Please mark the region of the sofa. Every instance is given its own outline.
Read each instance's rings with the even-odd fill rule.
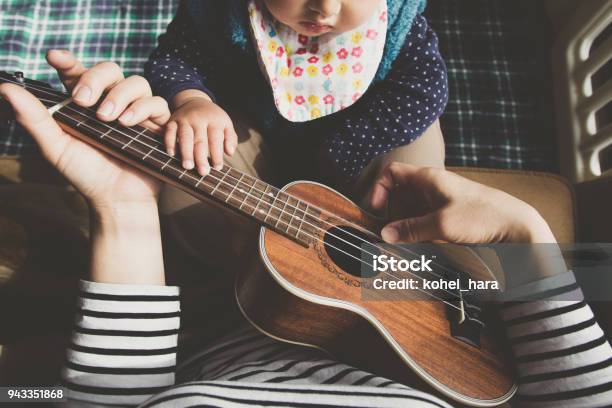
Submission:
[[[57,381],[73,319],[78,279],[86,273],[88,266],[88,213],[86,203],[37,152],[30,140],[10,123],[0,128],[0,273],[0,385],[52,384]],[[77,1],[64,0],[47,3],[38,1],[10,2],[0,0],[0,21],[2,25],[14,24],[18,28],[0,35],[5,44],[16,44],[0,57],[0,69],[25,71],[26,75],[57,83],[52,71],[43,64],[42,56],[47,48],[64,47],[73,48],[88,66],[103,59],[114,59],[129,73],[139,73],[149,51],[173,14],[177,1],[162,0],[158,2],[102,0],[87,8]],[[477,149],[466,155],[454,138],[457,130],[449,125],[459,116],[451,112],[442,122],[455,153],[451,154],[450,168],[463,176],[503,190],[533,205],[549,223],[559,242],[612,242],[612,176],[578,184],[551,172],[534,171],[535,166],[525,168],[524,164],[539,160],[516,160],[512,166],[501,165],[496,168],[458,167],[465,164],[496,163],[485,159],[486,154],[495,155],[491,150]],[[181,298],[183,313],[180,353],[188,353],[191,348],[225,332],[241,322],[241,316],[233,302],[233,282],[229,279],[211,279],[203,277],[200,265],[186,264],[181,271],[169,271],[169,281],[183,285]],[[612,335],[612,315],[606,302],[592,305],[608,336]],[[172,259],[172,243],[165,242],[165,257]],[[466,159],[471,154],[482,154],[474,163]],[[500,147],[508,142],[499,140]],[[22,19],[10,17],[22,14]]]

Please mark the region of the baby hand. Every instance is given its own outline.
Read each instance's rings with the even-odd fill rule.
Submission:
[[[194,162],[197,170],[201,175],[207,175],[211,169],[207,158],[210,154],[212,166],[219,171],[223,166],[223,152],[231,156],[234,152],[237,144],[237,136],[229,115],[221,108],[205,96],[195,96],[183,100],[172,115],[167,125],[164,138],[168,154],[174,155],[177,137],[182,160],[182,166],[186,169],[194,169]]]

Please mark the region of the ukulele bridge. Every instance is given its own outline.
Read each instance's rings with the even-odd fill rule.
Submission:
[[[456,292],[456,300],[451,302],[447,306],[447,315],[450,325],[450,331],[452,336],[457,339],[476,348],[480,348],[481,344],[481,333],[485,326],[481,318],[481,308],[474,297],[469,291],[462,289],[460,284],[460,288]],[[460,276],[460,282],[463,280]]]

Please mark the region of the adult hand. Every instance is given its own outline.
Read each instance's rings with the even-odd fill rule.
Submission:
[[[160,184],[152,178],[118,161],[62,131],[41,103],[21,87],[10,84],[3,84],[0,88],[0,93],[12,106],[16,114],[16,120],[28,130],[38,144],[44,156],[86,197],[93,209],[114,208],[123,205],[136,205],[156,203],[159,191]],[[110,62],[102,62],[88,70],[68,51],[52,50],[47,53],[48,63],[56,68],[65,85],[72,94],[76,103],[84,107],[92,107],[106,91],[106,95],[97,111],[97,115],[101,120],[110,121],[119,118],[120,122],[128,126],[146,121],[145,125],[163,125],[171,115],[164,99],[152,96],[149,85],[144,78],[136,76],[125,78],[117,65]]]
[[[90,279],[97,282],[163,285],[165,281],[157,204],[160,183],[151,177],[109,156],[62,131],[43,105],[32,95],[19,86],[4,83],[0,88],[0,95],[12,105],[18,122],[28,130],[38,144],[43,154],[89,202],[91,211],[91,245],[92,249]],[[77,104],[84,107],[92,107],[105,94],[102,102],[96,112],[98,118],[104,121],[118,120],[123,124],[129,126],[139,123],[158,128],[171,116],[166,102],[160,98],[152,97],[150,87],[145,79],[135,76],[125,79],[119,67],[112,62],[103,62],[88,70],[69,52],[56,50],[48,52],[47,60],[58,72]]]
[[[392,163],[382,172],[373,189],[370,204],[376,210],[381,210],[387,205],[392,215],[400,219],[385,226],[382,231],[382,236],[385,241],[391,243],[410,243],[426,241],[444,241],[456,243],[490,243],[501,242],[524,243],[555,243],[555,239],[549,227],[536,210],[524,202],[506,193],[469,180],[443,169],[420,167],[397,163]]]

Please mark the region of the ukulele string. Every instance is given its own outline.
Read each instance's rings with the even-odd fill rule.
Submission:
[[[173,156],[169,156],[166,152],[149,145],[117,129],[116,129],[104,122],[94,119],[97,122],[104,126],[108,127],[113,130],[154,150],[171,159],[177,159]],[[334,218],[335,218],[357,228],[362,229],[362,227],[332,214],[328,211],[312,205],[312,207],[329,214]],[[364,250],[358,246],[339,237],[328,231],[329,235],[357,249],[361,250],[370,255],[375,256],[374,254]],[[55,95],[51,92],[47,90],[38,88],[32,85],[28,86],[32,88],[49,95],[60,97],[64,96],[68,98],[68,94],[63,94],[58,91],[52,90],[58,95]],[[290,214],[284,208],[293,208],[297,210],[300,208],[287,203],[282,209],[274,205],[276,201],[276,196],[275,199],[271,206],[270,211],[273,207],[283,213]],[[391,244],[394,248],[399,249],[403,252],[418,256],[417,253],[396,245]],[[371,245],[372,243],[364,239],[353,234],[349,231],[344,231],[344,232],[365,243]],[[247,193],[249,195],[260,201],[263,196],[266,192],[255,188],[255,191],[261,193],[262,197],[257,197]],[[160,143],[157,140],[143,133],[139,133],[139,135],[143,136],[156,143]],[[212,174],[212,170],[219,171],[215,169],[211,169],[210,176],[228,185],[230,184],[221,179],[220,179]],[[335,228],[335,225],[321,218],[317,218],[317,221],[321,221]],[[437,274],[432,271],[425,271],[441,279],[446,279],[441,275]],[[307,224],[312,226],[317,229],[325,232],[324,229],[304,220]],[[233,176],[229,172],[220,174],[224,175],[228,175],[239,182],[241,181]],[[438,263],[432,262],[433,264],[438,266],[445,270],[450,272],[448,269]],[[366,232],[380,240],[378,236],[370,231],[363,229]],[[67,108],[78,114],[83,114],[79,111],[67,106]],[[285,193],[289,198],[293,198],[299,202],[300,200],[287,193]],[[393,253],[383,248],[379,248],[387,253],[393,255]],[[446,290],[442,290],[459,298],[461,297]],[[88,108],[84,108],[91,113],[96,113]],[[49,102],[60,102],[62,101],[45,100]],[[198,180],[190,175],[189,175],[193,180]],[[293,213],[289,215],[293,218]]]
[[[383,241],[381,237],[368,230],[341,217],[334,215],[329,211],[308,203],[307,204],[311,207],[330,216],[330,218],[338,220],[367,234],[378,240]],[[170,156],[164,151],[149,145],[110,126],[105,122],[94,119],[99,123],[108,127],[122,134],[139,142],[171,159],[175,159],[175,156]],[[59,92],[61,91],[40,89],[32,85],[28,86],[53,96],[68,98],[68,94]],[[406,254],[410,254],[418,257],[420,254],[398,245],[390,244],[386,244]],[[212,174],[213,171],[220,172],[222,176],[228,176],[240,183],[241,180],[233,176],[229,172],[223,173],[215,169],[211,169],[210,176],[218,180],[220,179]],[[367,244],[372,244],[372,243],[348,231],[342,231],[360,241]],[[361,248],[331,233],[327,233],[347,244],[361,250]],[[262,194],[262,197],[254,197],[259,200],[265,195],[269,194],[256,188],[251,188],[250,191],[254,191]],[[299,210],[299,207],[289,204],[288,199],[283,208]],[[158,145],[159,141],[149,136],[145,133],[138,133]],[[322,218],[318,217],[317,221],[324,223],[331,227],[337,226]],[[454,272],[444,266],[436,262],[431,263],[446,271],[452,273]],[[425,271],[440,279],[445,279],[447,278],[432,271]],[[298,202],[303,201],[298,199],[290,194],[283,192],[288,198],[292,198]],[[85,107],[79,107],[93,114],[96,114],[92,109]],[[390,255],[395,255],[391,251],[378,247],[386,253]],[[305,220],[307,224],[322,230],[323,229],[314,225]],[[273,205],[276,201],[276,196],[271,208],[279,209],[280,208]],[[77,110],[67,107],[78,114],[83,114]],[[245,174],[234,168],[234,170],[243,175]],[[286,211],[280,209],[283,213],[290,214]],[[368,254],[374,256],[371,252],[365,251]],[[282,191],[275,188],[277,193]],[[51,102],[62,102],[60,101],[48,101]],[[57,92],[57,95],[52,94]],[[230,184],[224,181],[225,184]]]
[[[417,289],[426,295],[460,311],[463,309],[450,303],[426,290],[419,288],[415,288]],[[348,256],[369,267],[369,264],[347,252],[330,244],[326,245]],[[318,237],[303,231],[301,232],[325,245],[325,243]],[[385,271],[383,273],[397,280],[401,280],[402,278]],[[141,154],[147,154],[130,145],[127,147]],[[118,140],[109,135],[104,136],[120,144],[123,144]],[[68,118],[73,119],[65,113],[61,111],[55,112]],[[159,160],[152,156],[149,156],[162,165],[164,162]],[[84,123],[81,124],[95,131],[95,128]],[[421,279],[423,278],[413,273],[408,272],[408,274]],[[250,208],[257,208],[252,206],[249,205]],[[317,229],[324,231],[321,227]],[[54,101],[45,100],[52,103]],[[453,295],[452,293],[447,291],[447,293]],[[197,178],[192,178],[193,180],[197,180]],[[142,143],[146,146],[149,145]]]

